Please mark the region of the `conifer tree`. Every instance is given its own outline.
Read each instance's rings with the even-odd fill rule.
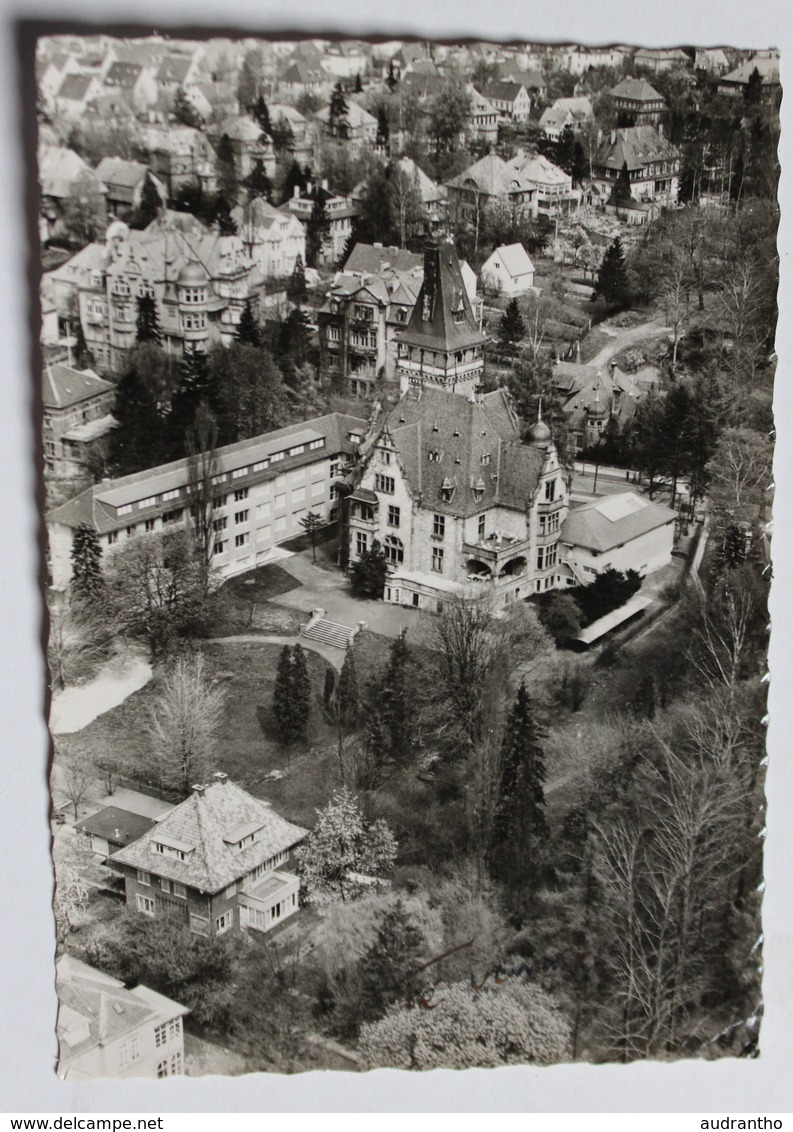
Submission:
[[[282,648],[279,658],[274,685],[272,707],[273,715],[279,736],[285,743],[289,744],[293,742],[296,734],[295,711],[292,690],[292,654],[290,646],[286,645]]]
[[[162,340],[162,336],[155,299],[153,295],[145,294],[137,297],[136,339],[137,343],[152,343],[160,347]]]
[[[375,139],[375,145],[380,148],[387,149],[389,145],[390,135],[390,129],[387,112],[382,104],[378,109],[377,114],[377,131]]]
[[[292,199],[295,188],[301,193],[305,191],[309,182],[311,174],[308,168],[302,168],[297,160],[293,160],[289,166],[284,177],[281,192],[281,203],[285,203]]]
[[[247,190],[249,201],[260,197],[270,202],[272,194],[272,184],[268,176],[264,167],[263,161],[259,158],[255,162],[251,171],[244,183]]]
[[[102,548],[96,531],[86,523],[81,523],[75,530],[72,543],[71,554],[72,577],[71,584],[72,595],[76,601],[89,602],[94,601],[102,592],[104,585],[101,573]]]
[[[306,281],[305,270],[302,258],[298,256],[287,286],[287,294],[290,300],[298,305],[306,300],[308,294]]]
[[[363,89],[361,77],[360,73],[356,73],[355,81],[354,86],[354,93],[362,93]]]
[[[88,348],[83,330],[81,318],[77,317],[75,323],[74,364],[76,368],[81,370],[94,367],[95,361],[93,354]]]
[[[624,205],[629,205],[633,199],[631,188],[630,176],[626,162],[624,162],[616,180],[609,198],[609,203],[613,204],[617,206]]]
[[[216,198],[213,210],[213,220],[217,227],[220,235],[237,235],[237,225],[231,214],[231,206],[228,198],[224,194],[219,194]]]
[[[380,1017],[391,1004],[408,998],[413,990],[411,975],[422,958],[424,941],[421,933],[412,921],[400,899],[384,913],[375,940],[362,961],[362,981],[361,1012],[364,1020]]]
[[[520,311],[517,299],[513,298],[508,303],[500,321],[499,334],[501,342],[506,346],[513,346],[526,335],[526,327]]]
[[[331,96],[328,113],[328,133],[335,138],[343,138],[347,136],[348,128],[348,105],[340,82],[335,85]]]
[[[144,180],[139,204],[136,209],[133,226],[141,229],[145,228],[159,216],[163,206],[163,202],[159,193],[149,172],[147,171]]]
[[[392,95],[399,83],[398,77],[396,77],[393,60],[390,61],[385,81]]]
[[[614,310],[622,309],[628,305],[631,297],[625,258],[620,238],[617,236],[604,255],[598,274],[595,292],[604,302],[609,309]]]
[[[360,703],[354,652],[354,648],[351,646],[346,649],[345,658],[335,691],[335,708],[340,727],[347,731],[354,729],[359,719],[360,711]]]
[[[252,115],[264,134],[270,135],[271,131],[271,122],[268,108],[263,95],[260,93],[252,109]]]
[[[219,194],[229,202],[236,203],[239,185],[233,146],[228,134],[224,133],[219,140],[216,150],[216,170]]]
[[[239,320],[236,331],[236,340],[241,344],[259,348],[262,344],[262,339],[260,327],[253,310],[250,299],[246,299]]]
[[[545,807],[544,785],[546,773],[542,744],[543,733],[535,718],[525,683],[521,681],[507,724],[502,745],[502,768],[493,827],[493,867],[495,875],[509,888],[519,891],[536,883],[538,878],[537,861],[538,851],[548,835]]]
[[[318,190],[313,202],[312,209],[306,224],[306,257],[308,266],[316,267],[321,256],[324,244],[328,240],[330,233],[330,220],[328,216],[322,191]]]
[[[374,539],[372,544],[353,565],[350,571],[351,590],[358,597],[382,598],[384,584],[387,573],[387,561],[382,547],[378,539]]]
[[[296,643],[293,648],[291,669],[294,730],[295,739],[304,740],[307,732],[310,710],[311,691],[306,659],[306,655],[300,644]]]
[[[200,128],[203,124],[203,119],[196,109],[187,97],[183,87],[179,87],[176,92],[172,108],[172,112],[175,122],[182,125],[193,128]]]

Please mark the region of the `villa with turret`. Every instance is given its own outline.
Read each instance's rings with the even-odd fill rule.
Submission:
[[[499,605],[568,583],[569,570],[560,562],[558,537],[569,508],[568,482],[547,425],[540,418],[523,441],[520,423],[507,390],[482,393],[485,336],[478,330],[452,245],[427,248],[423,286],[400,344],[398,367],[402,396],[394,407],[377,415],[363,446],[357,486],[348,498],[350,562],[355,562],[377,541],[384,549],[390,568],[383,595],[386,601],[437,610],[448,595],[475,591],[490,593]]]

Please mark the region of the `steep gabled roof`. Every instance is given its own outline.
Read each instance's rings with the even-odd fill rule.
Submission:
[[[424,259],[424,277],[417,301],[402,339],[408,345],[436,351],[449,352],[484,343],[485,337],[478,329],[457,256],[452,243],[427,246]]]
[[[421,497],[424,506],[447,514],[472,515],[495,505],[525,511],[536,492],[545,459],[545,452],[521,442],[519,424],[506,391],[500,389],[479,398],[469,399],[427,386],[419,393],[409,390],[387,416],[384,426],[393,440],[412,495]],[[453,488],[451,499],[444,498],[443,486]]]
[[[305,838],[308,831],[287,821],[276,814],[268,803],[252,796],[232,782],[218,782],[194,792],[140,839],[112,855],[111,862],[145,870],[208,893],[219,891],[278,854],[289,850]],[[184,860],[158,852],[154,844],[167,844],[178,843],[184,854]],[[256,839],[240,848],[242,830],[256,834]]]
[[[104,193],[104,188],[96,174],[79,155],[72,150],[60,146],[40,145],[38,153],[39,178],[44,196],[67,197],[82,184],[94,192]]]
[[[493,257],[499,256],[508,274],[513,278],[517,278],[528,273],[533,273],[535,269],[532,261],[523,245],[519,243],[508,245],[503,245],[495,249],[489,258],[484,263],[482,268],[483,272]]]
[[[59,363],[45,366],[43,374],[43,403],[45,408],[66,408],[99,395],[113,390],[114,386],[90,370],[80,371]]]
[[[493,80],[485,84],[479,89],[479,93],[488,99],[492,99],[502,101],[514,102],[520,94],[521,90],[525,90],[522,83],[506,80]]]
[[[354,247],[344,266],[344,272],[378,274],[387,264],[399,271],[408,271],[418,267],[423,267],[424,260],[422,255],[392,246],[386,247],[361,243],[357,243]]]
[[[613,140],[606,138],[596,152],[595,161],[597,166],[620,170],[626,165],[629,171],[642,169],[645,165],[660,161],[665,161],[679,157],[679,150],[653,126],[646,125],[617,129]]]
[[[572,185],[572,179],[570,175],[554,164],[545,156],[538,154],[529,156],[518,155],[508,163],[509,168],[515,171],[523,181],[530,185]]]
[[[156,75],[157,82],[170,82],[183,83],[189,71],[193,61],[189,56],[166,56],[161,63]]]
[[[106,185],[130,189],[134,189],[145,177],[148,171],[148,167],[141,163],[114,157],[105,157],[100,162],[95,171],[100,180]]]
[[[525,182],[511,166],[495,154],[491,154],[482,158],[446,183],[448,187],[467,189],[472,182],[478,191],[486,195],[494,196],[505,195],[518,191],[531,189],[533,187]]]

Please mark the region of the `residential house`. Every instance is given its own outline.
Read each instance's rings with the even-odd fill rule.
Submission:
[[[90,103],[99,97],[104,93],[102,85],[95,75],[81,73],[66,73],[55,95],[54,102],[56,111],[68,119],[76,122],[82,117]]]
[[[477,138],[494,144],[498,137],[498,125],[500,114],[491,101],[478,93],[473,86],[469,86],[468,91],[470,98],[470,108],[467,126],[467,132]]]
[[[594,114],[591,102],[587,97],[558,98],[552,105],[544,110],[540,118],[539,124],[545,135],[549,140],[558,141],[565,128],[569,127],[576,131],[580,130],[583,125],[594,120]]]
[[[689,67],[692,61],[691,56],[679,48],[663,49],[640,49],[634,53],[634,65],[636,69],[643,68],[657,73],[677,67]]]
[[[313,132],[306,117],[294,107],[284,103],[270,103],[268,107],[271,125],[285,131],[287,125],[291,134],[286,149],[290,156],[299,162],[304,164],[312,159],[314,145]]]
[[[400,81],[400,92],[403,97],[410,95],[414,96],[422,103],[444,89],[445,77],[431,60],[417,62],[402,74]],[[492,116],[492,108],[484,109],[482,102],[477,100],[480,114],[487,118]]]
[[[81,201],[85,203],[94,202],[98,216],[105,216],[105,187],[96,172],[90,168],[82,158],[72,150],[61,146],[40,145],[38,153],[38,170],[41,189],[40,209],[42,239],[47,240],[55,235],[70,204]]]
[[[483,210],[500,202],[512,209],[517,215],[536,218],[538,211],[536,188],[523,179],[511,166],[493,153],[480,160],[446,183],[449,214],[453,224],[466,220],[474,226],[478,224]]]
[[[184,1071],[183,1019],[189,1012],[187,1008],[142,984],[127,990],[122,982],[65,953],[56,964],[58,1062],[56,1071],[61,1080],[78,1082],[104,1078],[126,1079],[136,1077],[153,1079],[182,1075]]]
[[[445,187],[437,184],[409,156],[403,156],[394,163],[415,191],[421,202],[423,215],[421,229],[432,232],[441,227],[445,219],[447,194]],[[368,181],[363,179],[350,194],[350,200],[356,207],[360,206]],[[415,231],[411,230],[407,235],[416,235]]]
[[[634,570],[644,577],[670,564],[674,541],[676,512],[629,491],[624,493],[608,495],[571,508],[561,527],[560,542],[561,561],[566,568],[566,582],[571,585],[591,582],[608,568],[620,571]]]
[[[354,461],[367,422],[333,412],[218,449],[214,527],[216,534],[211,565],[224,578],[255,568],[273,547],[302,533],[300,521],[310,509],[330,522],[338,516],[338,483],[347,465]],[[97,532],[106,555],[132,538],[190,523],[190,463],[185,459],[94,485],[49,513],[47,519],[52,585],[57,589],[67,589],[71,578],[71,549],[75,529],[85,522]]]
[[[116,424],[112,412],[115,396],[115,385],[101,378],[91,370],[77,370],[70,366],[55,363],[45,365],[43,373],[43,434],[45,474],[60,478],[77,476],[86,472],[86,459],[89,448],[108,433]]]
[[[735,98],[742,97],[752,74],[756,69],[760,76],[763,101],[774,104],[781,95],[779,60],[777,53],[763,54],[756,55],[719,79],[718,92],[723,95]]]
[[[357,41],[331,41],[326,46],[321,58],[322,67],[332,75],[342,78],[353,78],[357,75],[363,76],[368,67],[369,59],[369,54],[365,45]]]
[[[522,152],[506,164],[509,169],[534,190],[534,200],[538,212],[547,215],[555,214],[560,209],[578,205],[580,198],[580,191],[572,189],[572,177],[545,157],[541,155],[527,155]]]
[[[623,168],[627,167],[631,188],[631,194],[636,201],[654,201],[660,204],[672,204],[676,202],[681,153],[663,134],[659,128],[652,126],[636,126],[617,129],[602,141],[593,158],[593,183],[605,199],[609,196]]]
[[[695,70],[702,70],[712,73],[722,74],[729,70],[729,62],[726,54],[724,50],[720,48],[713,49],[697,49],[695,56],[694,65]]]
[[[293,272],[299,260],[305,266],[305,230],[303,224],[293,214],[283,212],[262,198],[257,198],[246,204],[237,206],[231,213],[248,255],[263,279],[290,276]]]
[[[200,189],[209,195],[217,190],[216,161],[215,152],[204,131],[186,126],[171,125],[167,127],[151,126],[144,130],[142,140],[148,155],[148,164],[153,174],[165,185],[168,198],[173,199],[184,185]]]
[[[485,335],[481,331],[473,311],[470,296],[452,243],[428,243],[424,255],[424,273],[420,292],[397,348],[397,374],[402,393],[413,387],[423,388],[428,385],[453,393],[474,395],[480,388],[483,380]]]
[[[221,138],[225,136],[229,139],[234,156],[236,172],[239,180],[244,181],[252,172],[257,162],[261,161],[267,176],[271,179],[275,177],[276,170],[275,155],[271,139],[263,133],[260,126],[249,117],[239,116],[227,120],[216,130],[209,135],[217,148]]]
[[[267,802],[251,795],[218,772],[210,785],[194,785],[191,795],[138,840],[112,855],[110,862],[124,873],[127,904],[142,914],[154,918],[165,915],[178,918],[195,934],[214,937],[230,930],[254,929],[265,933],[298,911],[299,878],[287,870],[293,849],[306,837],[308,831],[281,818]]]
[[[345,119],[338,127],[338,136],[348,142],[352,148],[370,148],[374,146],[378,127],[377,119],[352,99],[348,99]],[[330,106],[326,105],[315,112],[313,117],[318,126],[317,132],[320,138],[328,135],[330,130]]]
[[[157,823],[154,819],[114,806],[105,807],[76,824],[75,829],[81,833],[89,840],[92,851],[104,860],[109,856],[140,838]]]
[[[535,268],[523,245],[519,243],[509,245],[502,245],[495,249],[484,263],[481,269],[482,284],[503,296],[509,298],[526,293],[534,289]]]
[[[321,97],[328,97],[337,79],[319,64],[314,65],[300,61],[295,61],[288,64],[281,73],[277,82],[278,95],[280,99],[296,99],[306,93],[311,93]]]
[[[625,77],[610,91],[618,117],[619,125],[626,126],[654,125],[659,123],[666,109],[666,100],[643,78]]]
[[[357,213],[357,209],[349,198],[332,192],[328,188],[328,182],[324,179],[320,185],[308,185],[305,191],[301,193],[299,186],[295,186],[293,197],[279,208],[283,211],[294,214],[304,225],[308,225],[316,199],[321,199],[324,203],[325,210],[329,223],[329,233],[319,254],[319,265],[328,266],[337,263],[343,254],[348,239],[352,231],[352,222]]]
[[[498,113],[500,119],[516,123],[528,123],[531,109],[531,99],[525,87],[520,83],[503,80],[494,80],[483,85],[479,92]]]
[[[118,61],[112,64],[105,76],[105,89],[125,95],[139,113],[144,113],[157,102],[158,90],[156,80],[150,68],[139,63]]]
[[[561,57],[561,66],[572,75],[583,75],[586,71],[603,67],[622,68],[625,57],[625,49],[617,46],[599,48],[580,45],[564,48]]]
[[[105,245],[92,242],[58,267],[43,275],[41,288],[42,294],[54,308],[56,314],[42,330],[47,332],[42,342],[51,346],[61,344],[66,352],[68,339],[73,339],[76,328],[75,318],[80,318],[87,347],[93,355],[97,366],[103,369],[113,368],[109,339],[106,282],[106,270],[108,255]],[[58,335],[52,338],[53,325]]]
[[[156,71],[155,78],[158,89],[161,93],[168,93],[174,95],[179,88],[186,89],[208,77],[201,65],[201,58],[196,54],[190,55],[168,55],[164,57]]]
[[[559,361],[553,369],[552,386],[557,395],[563,399],[570,443],[576,454],[597,446],[609,425],[623,431],[632,419],[637,407],[647,396],[660,391],[660,377],[657,369],[648,365],[634,373],[623,372],[616,363],[600,368],[575,362]]]
[[[39,56],[36,68],[38,88],[47,105],[54,105],[54,100],[58,91],[67,75],[80,73],[80,67],[76,59],[70,54],[63,52],[54,52],[46,56]]]
[[[335,276],[326,300],[318,314],[320,362],[320,372],[355,397],[369,398],[374,395],[378,381],[393,383],[396,377],[398,343],[408,323],[421,287],[423,276],[422,257],[395,248],[387,249],[357,244],[344,269]]]
[[[145,164],[113,157],[106,157],[98,165],[95,172],[104,187],[109,211],[115,216],[126,214],[140,206],[143,190],[148,176],[164,205],[166,197],[166,191],[164,186]]]
[[[497,64],[497,76],[499,80],[518,84],[524,87],[531,99],[543,103],[547,97],[547,86],[546,81],[541,71],[534,68],[525,68],[517,56]]]
[[[401,45],[399,49],[392,57],[390,61],[393,65],[395,75],[400,78],[418,61],[429,60],[429,49],[427,44],[418,42],[408,42]]]
[[[367,441],[360,476],[349,500],[350,561],[354,563],[377,539],[385,551],[389,567],[383,597],[391,603],[438,610],[451,595],[487,595],[498,606],[560,585],[558,539],[568,508],[568,485],[547,425],[539,420],[526,443],[521,440],[521,427],[507,390],[461,396],[427,383],[410,388],[392,410],[376,422]]]

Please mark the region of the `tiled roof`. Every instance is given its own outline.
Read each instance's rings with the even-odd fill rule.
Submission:
[[[403,156],[397,161],[397,165],[408,178],[411,183],[417,190],[424,204],[432,203],[445,198],[445,189],[430,178],[413,159],[408,156]]]
[[[357,243],[350,254],[344,266],[346,272],[377,274],[387,265],[399,271],[408,271],[417,267],[423,268],[423,258],[421,254],[412,252],[392,246],[387,247],[383,246],[379,247],[369,244]]]
[[[721,82],[746,84],[752,73],[756,68],[761,77],[763,84],[774,84],[779,82],[779,58],[759,55],[743,63],[737,68],[722,77]]]
[[[140,64],[118,61],[113,63],[107,74],[106,82],[111,85],[116,85],[130,89],[135,85],[144,69]]]
[[[112,157],[105,157],[100,162],[95,171],[97,176],[105,185],[130,189],[134,189],[145,176],[148,171],[147,166],[138,162]]]
[[[143,986],[127,991],[121,982],[67,955],[63,955],[56,965],[56,985],[59,1003],[57,1026],[60,1060],[65,1062],[78,1057],[94,1047],[107,1045],[134,1031],[147,1022],[153,1026],[190,1013],[187,1008]]]
[[[66,408],[115,389],[113,385],[90,370],[80,371],[59,363],[46,365],[43,374],[43,403],[45,408]]]
[[[644,78],[624,77],[610,92],[611,96],[636,101],[657,101],[663,98]]]
[[[424,276],[420,292],[402,339],[404,343],[426,349],[448,352],[483,343],[485,339],[477,325],[456,253],[451,243],[427,246],[424,259]],[[427,303],[429,307],[429,318],[425,317]]]
[[[619,170],[626,164],[629,171],[642,169],[645,165],[661,161],[666,161],[679,157],[679,150],[653,126],[635,126],[616,130],[614,140],[606,138],[596,152],[594,165]]]
[[[70,195],[74,189],[79,187],[81,183],[89,187],[91,191],[102,193],[104,189],[98,177],[80,156],[72,150],[60,146],[40,145],[38,153],[39,178],[43,195],[62,198]]]
[[[525,511],[537,489],[545,457],[545,453],[520,441],[520,427],[507,393],[501,389],[472,400],[427,386],[418,395],[414,390],[406,393],[386,418],[385,426],[393,439],[412,494],[421,497],[424,505],[449,514],[471,515],[496,505]],[[451,501],[444,500],[441,489],[445,482],[454,488]],[[478,484],[482,495],[476,499],[473,489]],[[431,451],[438,459],[428,459]]]
[[[298,60],[293,62],[282,72],[279,81],[283,83],[293,83],[307,85],[330,83],[333,77],[320,66],[312,65]]]
[[[493,80],[482,86],[479,92],[486,98],[502,101],[507,101],[514,102],[520,93],[521,90],[525,89],[521,83],[516,82],[504,79],[506,80]]]
[[[484,157],[446,183],[448,187],[466,189],[471,181],[481,193],[492,196],[508,195],[517,191],[528,190],[532,187],[521,178],[513,168],[496,155],[491,154]]]
[[[508,273],[513,279],[525,274],[534,272],[535,268],[526,250],[522,244],[516,243],[509,245],[503,245],[495,249],[491,256],[483,265],[483,271],[495,254],[499,256]]]
[[[575,121],[579,122],[593,119],[594,113],[590,100],[586,97],[559,98],[551,106],[546,108],[542,113],[539,124],[543,128],[548,126],[563,125],[568,119],[568,115]]]
[[[287,851],[304,839],[308,831],[279,817],[265,801],[255,798],[233,783],[227,781],[206,786],[201,793],[195,791],[138,841],[112,855],[111,862],[142,869],[208,893],[216,893],[281,852]],[[153,844],[167,838],[192,847],[183,860],[157,852]],[[257,830],[257,839],[240,849],[233,844],[242,829]]]
[[[536,70],[523,70],[511,62],[508,61],[498,64],[499,77],[504,80],[513,81],[525,87],[528,92],[535,90],[541,91],[545,89],[546,83],[542,73]]]
[[[58,90],[56,97],[60,99],[81,102],[83,101],[93,81],[93,76],[82,74],[68,74],[64,78]]]
[[[238,205],[232,211],[232,217],[237,224],[238,230],[247,230],[251,226],[268,229],[276,222],[283,223],[285,217],[285,213],[259,196],[245,205]],[[300,220],[293,214],[288,213],[294,224],[300,224]]]
[[[220,134],[226,134],[231,140],[258,143],[262,136],[261,127],[250,118],[244,115],[238,115],[225,120],[220,130]]]
[[[530,156],[518,155],[508,163],[509,168],[513,170],[529,185],[572,185],[572,179],[570,175],[550,161],[547,157],[538,154]]]
[[[366,127],[371,127],[376,128],[377,124],[377,119],[362,107],[352,100],[348,100],[346,119],[348,124],[351,129],[356,129]],[[314,117],[323,122],[327,123],[329,119],[330,105],[321,108],[315,112]]]
[[[192,64],[192,58],[181,56],[169,56],[164,58],[157,72],[156,78],[160,82],[173,82],[182,83],[189,71]]]
[[[676,512],[630,492],[598,498],[571,510],[562,525],[560,537],[562,542],[601,551],[611,549],[676,520]]]

